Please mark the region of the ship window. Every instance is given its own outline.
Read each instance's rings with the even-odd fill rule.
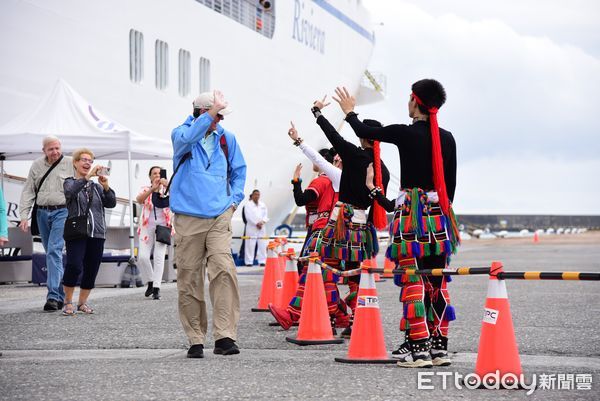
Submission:
[[[179,94],[184,97],[189,95],[191,88],[191,59],[190,52],[181,48],[179,51]]]
[[[199,93],[205,92],[210,90],[210,60],[205,58],[201,57],[199,61]]]
[[[130,80],[135,83],[140,83],[143,79],[143,48],[144,42],[142,33],[131,28],[129,35],[130,66]]]
[[[198,2],[229,18],[266,37],[272,38],[275,26],[275,6],[276,0],[195,0]]]
[[[165,90],[168,85],[168,44],[165,42],[160,40],[156,40],[155,45],[155,65],[156,71],[155,80],[156,88],[161,90]]]

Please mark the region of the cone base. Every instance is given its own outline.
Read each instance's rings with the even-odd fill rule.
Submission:
[[[339,339],[333,338],[329,340],[299,340],[294,338],[288,337],[286,337],[286,341],[299,345],[303,346],[308,345],[314,345],[335,344],[340,344],[344,343],[344,339]]]
[[[336,357],[335,359],[334,357],[335,362],[345,363],[352,364],[395,364],[399,361],[395,359],[360,359],[340,358]]]
[[[268,308],[267,309],[255,308],[251,308],[251,311],[254,312],[270,312]]]
[[[277,322],[272,322],[268,324],[269,326],[274,327],[280,327],[281,325]],[[298,322],[294,322],[292,325],[292,327],[297,327],[299,325]]]

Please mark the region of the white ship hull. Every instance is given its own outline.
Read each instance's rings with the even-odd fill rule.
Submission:
[[[271,39],[220,13],[205,4],[191,0],[113,0],[93,1],[59,0],[4,0],[0,6],[0,51],[4,58],[0,66],[0,125],[29,107],[61,77],[93,104],[117,121],[143,134],[165,139],[170,138],[171,130],[182,122],[191,111],[191,102],[199,90],[199,57],[211,60],[210,85],[223,91],[234,110],[222,124],[236,134],[248,165],[246,194],[258,187],[270,210],[271,230],[282,221],[293,205],[289,181],[295,164],[304,160],[299,151],[291,145],[286,133],[290,120],[294,120],[303,137],[315,146],[327,144],[308,109],[316,98],[332,91],[336,85],[345,85],[356,94],[373,48],[368,15],[358,1],[288,0],[272,1],[275,26]],[[129,35],[132,28],[144,34],[143,80],[137,84],[130,80],[130,58]],[[155,40],[169,43],[168,85],[165,90],[157,89],[155,83]],[[191,53],[191,93],[183,98],[178,92],[178,49],[185,49]],[[11,174],[26,175],[28,164],[6,161],[5,170]],[[149,164],[140,162],[141,170],[133,186],[135,190],[146,183],[146,170]],[[113,176],[113,182],[120,196],[127,197],[126,181]],[[336,106],[327,112],[334,124],[340,124],[343,117]],[[125,175],[125,167],[116,162],[113,169]],[[309,181],[311,172],[307,165],[304,178]],[[214,0],[220,4],[236,1]]]

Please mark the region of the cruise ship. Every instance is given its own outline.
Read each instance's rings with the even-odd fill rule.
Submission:
[[[381,100],[381,88],[366,70],[375,41],[368,13],[360,0],[114,0],[92,1],[62,0],[3,0],[0,6],[0,50],[3,60],[0,66],[0,126],[31,107],[61,78],[92,105],[126,127],[153,138],[169,140],[172,129],[182,123],[191,112],[194,97],[207,90],[219,89],[224,93],[233,111],[221,124],[236,134],[248,166],[245,193],[259,189],[270,213],[269,233],[284,220],[294,206],[289,183],[295,164],[302,161],[308,164],[286,135],[292,119],[303,137],[314,147],[327,144],[309,110],[314,100],[332,92],[336,85],[345,85],[364,104]],[[112,161],[113,171],[122,171],[111,179],[119,197],[128,198],[124,162]],[[147,182],[146,169],[157,161],[134,161],[137,165],[133,186],[134,191]],[[30,163],[7,161],[3,162],[5,173],[25,177]],[[16,218],[19,191],[11,191],[16,181],[7,179],[10,185],[7,195],[11,221]],[[338,107],[330,107],[326,115],[340,127],[344,119]],[[243,231],[239,211],[234,218],[236,235]],[[308,166],[303,171],[304,180],[310,180],[312,172]],[[172,162],[165,159],[164,163],[172,173]],[[0,157],[3,145],[0,139]]]

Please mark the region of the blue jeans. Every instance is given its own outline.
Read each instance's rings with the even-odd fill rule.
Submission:
[[[47,300],[51,299],[64,302],[64,291],[62,286],[62,282],[64,270],[62,261],[64,242],[63,236],[65,223],[68,213],[66,208],[51,210],[38,209],[37,214],[37,220],[42,241],[46,254],[47,280],[47,287],[48,289]]]

